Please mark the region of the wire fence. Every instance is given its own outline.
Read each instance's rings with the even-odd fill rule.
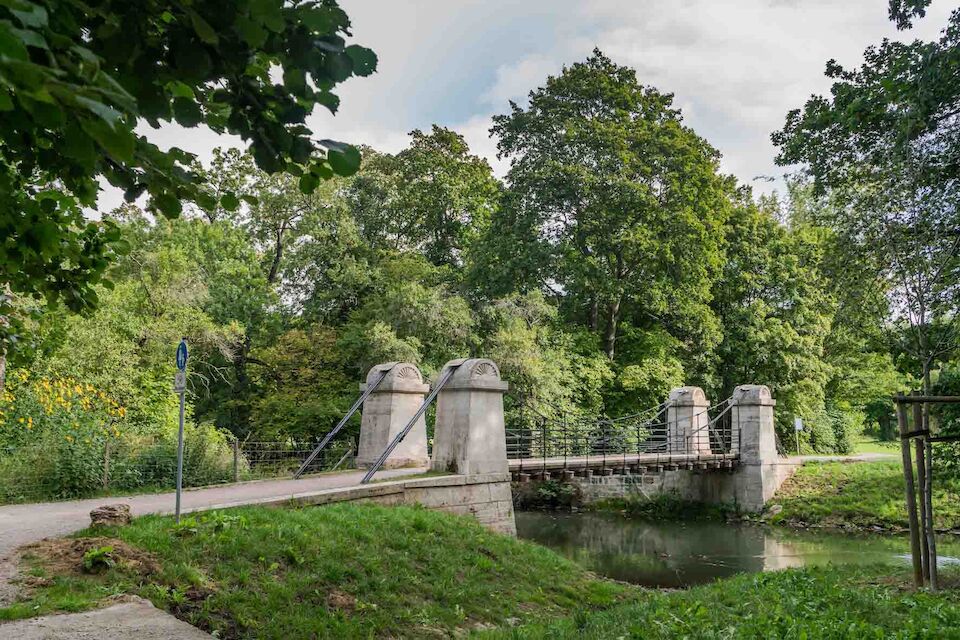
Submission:
[[[54,446],[38,445],[0,448],[0,504],[50,501],[175,489],[177,458],[176,442],[167,440],[159,442],[107,440],[93,443],[66,443]],[[184,448],[184,488],[263,479],[291,477],[317,444],[311,441],[247,441],[193,442],[186,440]],[[355,467],[353,440],[331,442],[308,466],[306,473],[315,473]]]

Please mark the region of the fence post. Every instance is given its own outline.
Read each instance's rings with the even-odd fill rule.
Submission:
[[[239,482],[239,446],[238,441],[235,437],[232,442],[233,466],[233,478],[234,482]]]
[[[920,588],[924,582],[924,577],[922,569],[922,557],[914,480],[910,448],[910,440],[906,435],[909,429],[906,405],[900,399],[903,394],[899,394],[896,403],[898,426],[901,438],[901,445],[902,463],[905,481],[905,491],[910,531],[911,549],[911,556],[914,574],[914,588]]]
[[[109,490],[110,482],[110,441],[109,439],[105,441],[104,454],[104,464],[102,480],[103,490]]]

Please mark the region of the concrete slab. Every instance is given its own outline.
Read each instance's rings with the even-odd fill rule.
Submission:
[[[209,640],[212,636],[156,608],[148,601],[138,598],[131,598],[127,601],[101,609],[80,613],[55,615],[0,624],[0,639],[7,640],[167,640],[174,638],[181,640]]]

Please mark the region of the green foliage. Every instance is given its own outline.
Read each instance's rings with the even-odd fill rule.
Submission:
[[[335,113],[339,102],[332,88],[349,77],[370,75],[376,68],[376,56],[367,49],[346,43],[350,22],[334,1],[284,3],[244,0],[227,4],[161,2],[139,5],[107,0],[81,4],[59,0],[11,0],[0,5],[0,203],[0,264],[6,286],[15,294],[45,299],[50,305],[62,302],[72,311],[92,310],[98,303],[95,285],[103,279],[105,268],[125,248],[112,224],[85,223],[79,208],[95,206],[99,178],[124,190],[128,202],[148,193],[150,211],[170,218],[180,215],[184,202],[194,202],[205,208],[237,208],[238,198],[232,191],[212,194],[191,169],[193,156],[175,147],[164,152],[134,130],[141,119],[158,128],[161,122],[175,122],[188,128],[203,124],[218,133],[236,134],[249,143],[258,166],[268,172],[287,171],[319,178],[356,173],[360,161],[357,149],[328,139],[314,142],[304,122],[318,104]],[[18,323],[0,324],[0,339],[8,351],[19,331]],[[283,84],[270,77],[273,68],[283,69]],[[7,317],[12,311],[5,298],[0,313]]]
[[[960,621],[959,600],[955,589],[935,594],[909,590],[907,571],[884,566],[865,568],[832,567],[797,569],[743,575],[688,590],[649,593],[640,600],[599,612],[582,608],[558,621],[542,621],[517,629],[502,629],[490,632],[482,637],[531,640],[567,638],[576,639],[639,638],[649,639],[706,638],[950,638]]]
[[[833,205],[820,211],[819,222],[836,230],[842,242],[843,254],[860,272],[862,282],[890,298],[893,320],[890,334],[904,339],[899,347],[911,361],[911,371],[930,391],[931,373],[938,363],[948,360],[958,344],[958,283],[960,279],[960,250],[955,231],[960,221],[956,204],[960,190],[956,176],[956,159],[960,153],[960,132],[956,116],[960,98],[960,86],[955,79],[960,56],[960,12],[953,12],[938,41],[904,43],[887,40],[866,50],[860,69],[845,69],[832,60],[827,63],[826,75],[833,80],[830,97],[812,96],[802,109],[790,111],[783,129],[772,136],[780,149],[778,163],[802,165],[818,195],[825,195]],[[891,0],[889,13],[901,29],[909,26],[914,17],[924,15],[926,0]]]
[[[495,134],[513,164],[503,185],[457,134],[441,127],[412,132],[408,147],[394,155],[365,149],[366,164],[352,176],[264,172],[258,154],[218,150],[208,167],[184,158],[208,197],[186,205],[180,219],[157,218],[128,205],[104,216],[103,228],[116,229],[117,255],[93,290],[102,304],[82,318],[16,299],[22,314],[38,312],[19,328],[39,347],[28,365],[38,376],[75,377],[107,390],[126,408],[132,431],[165,444],[133,447],[159,470],[154,476],[131,462],[131,487],[165,478],[177,405],[170,388],[173,349],[182,335],[191,343],[188,406],[192,422],[227,430],[240,439],[282,441],[296,447],[323,436],[352,402],[370,365],[394,360],[415,362],[429,379],[452,357],[491,356],[512,388],[504,402],[508,427],[529,430],[545,419],[577,421],[639,413],[664,401],[671,388],[695,383],[717,402],[743,383],[767,383],[778,400],[778,430],[783,444],[793,443],[793,417],[804,418],[803,451],[845,452],[864,429],[891,423],[889,396],[911,382],[896,369],[914,365],[889,339],[892,313],[884,288],[877,288],[873,262],[854,256],[835,222],[839,202],[821,196],[803,180],[790,181],[787,199],[755,198],[719,173],[717,152],[683,123],[670,95],[638,83],[635,73],[597,53],[537,87],[529,104],[496,119]],[[222,478],[219,436],[211,435],[203,478]],[[91,465],[77,494],[93,491],[97,462]],[[366,68],[371,60],[350,48],[351,62]],[[289,91],[301,78],[292,72],[283,74]],[[349,164],[354,156],[343,148],[335,163]],[[271,48],[281,32],[272,32],[262,45]],[[356,434],[356,421],[344,433],[344,444]]]
[[[280,440],[290,437],[309,440],[318,436],[337,422],[353,401],[356,394],[356,378],[346,374],[341,352],[337,347],[337,337],[334,329],[316,326],[307,329],[292,329],[279,336],[275,343],[258,354],[265,364],[258,376],[259,396],[254,402],[252,416],[252,428],[258,438],[266,440]]]
[[[462,136],[448,129],[434,125],[430,133],[414,130],[408,147],[394,156],[376,156],[371,165],[352,183],[348,197],[365,241],[375,248],[421,252],[434,265],[463,265],[465,254],[487,224],[497,206],[501,188],[486,160],[470,154],[468,147]]]
[[[646,520],[666,520],[685,521],[703,519],[722,519],[737,515],[734,507],[727,505],[712,505],[683,499],[677,495],[669,493],[659,493],[651,497],[639,495],[623,498],[611,498],[590,504],[591,510],[617,512],[631,518]]]
[[[513,497],[515,507],[519,509],[532,510],[568,510],[582,505],[582,492],[577,484],[555,480],[545,480],[541,481],[513,484]]]
[[[83,570],[88,573],[98,573],[114,567],[116,563],[112,555],[114,548],[108,545],[88,550],[83,557]]]
[[[30,598],[0,611],[1,620],[66,609],[82,610],[116,593],[139,594],[205,630],[240,637],[278,638],[312,634],[322,637],[340,637],[452,635],[470,626],[479,637],[518,638],[834,637],[852,633],[860,637],[948,638],[960,623],[957,590],[945,589],[937,594],[909,589],[908,569],[901,566],[808,568],[742,575],[688,590],[652,591],[600,579],[545,548],[490,533],[471,520],[416,508],[342,504],[316,509],[290,510],[247,508],[189,517],[189,533],[171,537],[171,518],[143,517],[114,532],[121,541],[155,555],[161,571],[145,578],[118,564],[96,575],[52,575],[32,592]],[[957,573],[946,568],[941,575],[947,585],[955,583]],[[35,559],[36,571],[45,571],[42,559]]]
[[[602,335],[605,354],[613,360],[623,320],[646,329],[654,317],[684,337],[709,335],[709,286],[721,263],[720,229],[727,214],[726,183],[718,173],[718,152],[681,122],[680,112],[672,106],[672,96],[638,83],[634,70],[617,65],[597,50],[585,61],[565,68],[559,76],[547,78],[546,85],[531,92],[527,108],[513,104],[511,113],[493,118],[500,153],[511,158],[508,193],[489,230],[487,250],[506,279],[499,284],[526,290],[545,286],[561,291],[566,315]]]

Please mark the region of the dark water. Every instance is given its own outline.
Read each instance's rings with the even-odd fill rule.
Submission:
[[[822,532],[797,532],[776,528],[714,522],[654,522],[629,519],[613,514],[518,512],[516,518],[519,537],[545,545],[599,574],[615,579],[651,587],[680,587],[704,583],[743,572],[755,572],[829,563],[843,564],[910,563],[909,542],[905,537],[870,535],[857,536]],[[938,543],[938,557],[941,564],[958,563],[960,544],[943,538]]]

